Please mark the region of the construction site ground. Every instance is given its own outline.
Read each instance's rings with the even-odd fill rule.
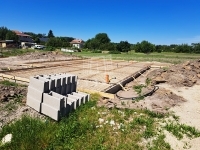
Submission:
[[[99,100],[98,105],[110,108],[116,107],[119,109],[125,108],[136,109],[148,109],[155,112],[164,114],[169,113],[173,113],[179,117],[180,123],[186,124],[194,127],[200,130],[200,93],[199,95],[200,87],[200,61],[198,60],[181,64],[175,65],[169,63],[151,62],[124,61],[108,59],[97,59],[93,58],[89,59],[84,59],[71,55],[65,55],[55,52],[40,53],[38,52],[15,57],[1,58],[0,61],[0,78],[3,80],[7,80],[10,76],[12,81],[16,77],[20,77],[22,83],[27,85],[30,77],[31,76],[46,74],[67,73],[78,75],[78,90],[84,90],[88,92],[100,92],[105,93],[110,88],[115,85],[117,85],[128,78],[130,78],[136,73],[142,69],[149,66],[151,68],[144,71],[145,72],[135,79],[134,77],[131,82],[126,83],[122,89],[116,93],[107,93],[114,96],[113,98],[104,96]],[[10,87],[1,85],[0,88],[0,108],[0,119],[1,127],[11,121],[19,118],[22,114],[26,113],[39,116],[42,118],[43,116],[32,109],[25,105],[26,99],[27,86]],[[200,138],[191,139],[187,138],[180,140],[175,139],[169,132],[166,132],[166,141],[170,144],[173,149],[182,149],[186,142],[192,146],[187,149],[198,149],[200,146]],[[148,91],[148,87],[151,90],[154,86],[158,87],[154,92],[140,100],[132,100],[132,97],[138,96],[142,93]],[[139,93],[134,90],[134,87],[139,85],[145,85],[145,90]],[[23,104],[18,104],[17,107],[12,105],[12,101],[19,99],[20,94],[23,98],[21,100]],[[106,75],[109,75],[110,82],[106,84]],[[116,94],[120,95],[122,98],[117,97]],[[147,79],[149,79],[149,82],[147,86]],[[6,106],[10,109],[5,109]]]

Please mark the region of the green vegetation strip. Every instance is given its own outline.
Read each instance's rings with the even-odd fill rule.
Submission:
[[[158,53],[154,52],[149,54],[140,53],[136,53],[133,51],[129,51],[128,53],[116,54],[95,53],[89,52],[79,52],[73,53],[73,55],[77,55],[83,57],[89,58],[94,57],[96,58],[117,60],[134,61],[153,61],[164,62],[176,64],[181,63],[185,61],[196,60],[194,59],[199,59],[200,55],[200,54],[179,53],[166,52]]]

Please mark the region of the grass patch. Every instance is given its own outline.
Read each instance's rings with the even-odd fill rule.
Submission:
[[[23,87],[27,87],[27,85],[22,84],[18,84],[18,83],[7,80],[2,80],[1,79],[0,84],[7,86],[11,86],[18,87],[18,86]]]
[[[137,61],[153,61],[164,62],[176,64],[196,59],[199,59],[200,55],[200,54],[196,54],[180,53],[165,52],[159,53],[154,53],[148,54],[131,52],[123,54],[110,54],[100,53],[82,52],[77,52],[73,54],[76,55],[81,56],[85,58],[90,58],[92,57],[106,59],[119,60],[132,61],[130,60]]]
[[[98,94],[91,94],[91,100],[84,105],[82,105],[75,111],[70,114],[69,117],[63,117],[60,122],[56,122],[49,119],[43,121],[38,118],[33,118],[26,116],[19,120],[9,125],[5,125],[0,132],[0,139],[10,132],[13,136],[12,142],[0,147],[0,149],[5,150],[9,149],[13,150],[18,149],[56,149],[106,149],[125,150],[129,149],[140,150],[144,149],[145,145],[140,145],[142,138],[150,138],[156,136],[156,123],[155,118],[160,117],[158,115],[142,110],[119,109],[115,108],[111,109],[111,110],[104,107],[97,107],[96,104],[99,98]],[[98,121],[101,117],[102,122]]]
[[[148,148],[148,150],[171,150],[171,146],[167,143],[166,143],[164,139],[165,139],[165,135],[162,134],[160,135],[154,140],[153,139],[152,146],[149,145]]]
[[[2,80],[4,81],[0,81],[0,84],[7,86],[15,86],[15,87],[19,85],[17,83],[6,80]]]
[[[176,123],[170,122],[172,123],[167,123],[165,127],[164,128],[168,131],[170,132],[179,139],[182,139],[184,135],[189,136],[187,137],[193,138],[200,137],[200,131],[199,131],[193,127],[183,124]]]
[[[32,52],[35,52],[35,50],[29,49],[11,49],[7,50],[2,50],[2,57],[17,56]]]

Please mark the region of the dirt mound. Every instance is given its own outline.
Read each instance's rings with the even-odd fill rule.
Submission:
[[[24,60],[28,60],[43,59],[50,59],[54,60],[59,59],[63,59],[67,57],[75,57],[72,55],[64,55],[56,51],[52,51],[54,52],[35,52],[19,56],[17,57],[20,59]]]
[[[183,97],[178,96],[174,93],[171,91],[167,90],[163,88],[160,88],[154,93],[150,96],[148,96],[143,99],[138,101],[136,100],[126,99],[128,100],[120,100],[117,98],[116,98],[113,100],[101,101],[103,100],[98,101],[98,106],[105,106],[109,108],[114,108],[112,107],[120,108],[139,109],[146,109],[150,110],[154,112],[163,114],[167,113],[170,108],[175,106],[179,106],[182,103],[186,101]]]
[[[149,73],[147,77],[152,80],[152,84],[156,84],[164,82],[168,82],[167,83],[176,87],[185,86],[190,87],[194,85],[200,78],[200,60],[196,60],[196,61],[187,62],[182,64],[172,66],[169,68],[164,68],[152,71],[153,72]]]
[[[0,103],[2,102],[6,102],[7,100],[7,102],[12,99],[24,100],[26,97],[27,91],[27,87],[22,87],[10,86],[0,85]]]

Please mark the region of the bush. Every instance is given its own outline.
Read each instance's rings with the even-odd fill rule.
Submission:
[[[102,53],[102,51],[100,50],[94,50],[90,52],[94,53]]]
[[[109,54],[121,54],[121,52],[117,51],[109,51]]]
[[[49,46],[48,47],[47,46],[45,50],[50,51],[54,51],[55,49],[55,47]]]

